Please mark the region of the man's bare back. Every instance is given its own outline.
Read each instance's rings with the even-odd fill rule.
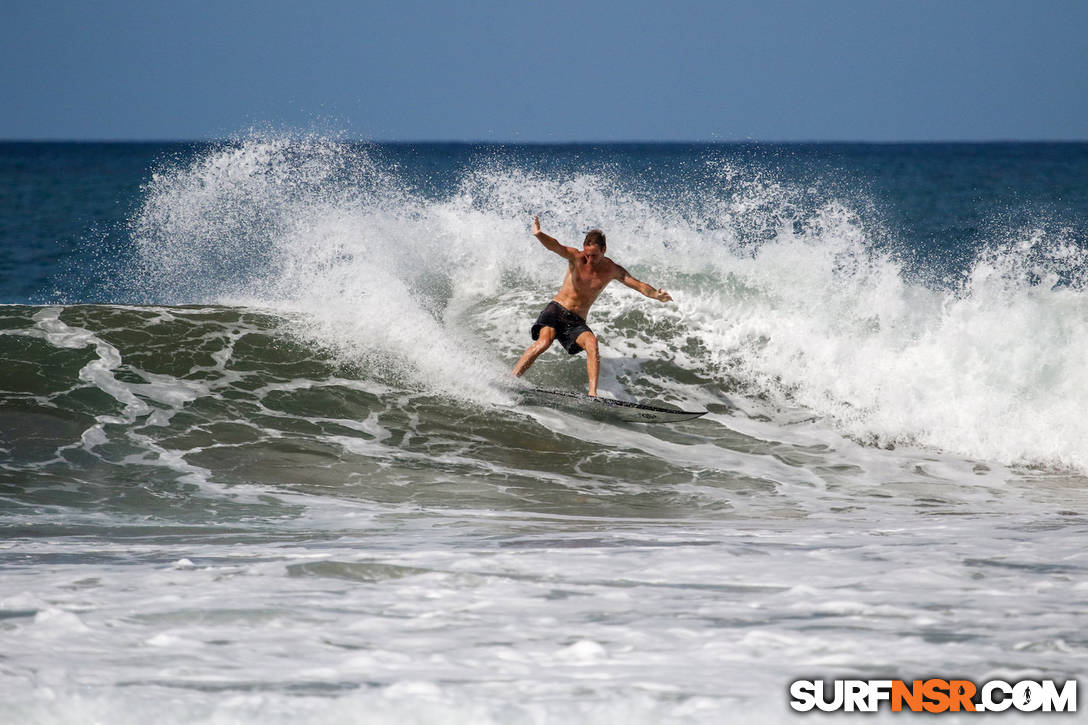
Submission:
[[[599,358],[596,337],[585,322],[590,308],[610,281],[617,280],[648,297],[663,302],[669,302],[673,300],[665,290],[655,288],[634,278],[622,267],[605,256],[605,236],[598,230],[589,231],[582,250],[560,244],[556,239],[542,232],[538,217],[533,217],[532,233],[544,247],[568,260],[568,269],[560,289],[538,319],[532,330],[534,342],[520,358],[513,371],[514,376],[521,376],[557,337],[571,355],[584,349],[587,353],[587,371],[589,379],[589,394],[595,396],[599,371]]]

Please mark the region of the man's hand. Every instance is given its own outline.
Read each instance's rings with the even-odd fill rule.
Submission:
[[[542,232],[539,217],[534,214],[531,229],[532,235],[547,249],[569,260],[573,259],[578,253],[576,249],[562,245],[554,238]]]
[[[657,289],[650,296],[655,299],[661,302],[669,302],[673,301],[669,293],[662,289]]]

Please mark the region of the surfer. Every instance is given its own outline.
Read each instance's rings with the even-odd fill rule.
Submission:
[[[556,239],[542,232],[538,216],[534,216],[531,233],[549,250],[568,260],[568,269],[561,288],[540,314],[531,329],[531,336],[535,342],[527,348],[513,369],[513,374],[519,378],[557,338],[571,356],[586,350],[589,396],[596,396],[599,371],[599,357],[597,339],[585,321],[590,308],[601,292],[611,281],[617,280],[646,296],[662,302],[673,301],[668,293],[636,279],[606,256],[606,237],[600,230],[594,229],[587,233],[581,250],[560,244]]]

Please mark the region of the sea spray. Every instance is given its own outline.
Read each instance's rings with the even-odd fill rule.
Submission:
[[[860,192],[840,199],[842,184],[795,184],[751,160],[748,167],[706,155],[670,184],[656,187],[600,162],[567,175],[494,151],[463,170],[460,181],[435,194],[369,147],[318,139],[250,139],[209,150],[189,164],[159,171],[131,228],[141,254],[137,268],[146,296],[160,301],[246,304],[289,313],[295,334],[443,394],[495,401],[506,370],[528,341],[525,329],[561,281],[563,266],[526,233],[531,215],[539,212],[546,230],[573,246],[592,225],[608,233],[610,255],[640,278],[669,289],[677,303],[663,307],[615,284],[596,305],[590,319],[604,346],[605,366],[624,366],[637,394],[637,366],[615,360],[622,356],[701,376],[708,386],[768,401],[773,409],[803,408],[860,441],[881,445],[918,444],[983,459],[1088,470],[1088,425],[1074,412],[1088,405],[1088,386],[1082,364],[1088,303],[1083,283],[1083,248],[1075,237],[1042,253],[1029,230],[1016,242],[991,244],[956,282],[933,285],[896,250],[912,242],[894,237],[871,212],[875,202]]]

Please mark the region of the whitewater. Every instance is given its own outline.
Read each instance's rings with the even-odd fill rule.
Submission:
[[[797,678],[1069,679],[1082,675],[1088,598],[1088,254],[1082,148],[432,147],[366,145],[306,136],[250,136],[233,142],[140,154],[128,213],[105,233],[83,234],[68,264],[56,264],[49,294],[0,306],[0,691],[13,722],[791,722],[788,683]],[[606,231],[610,256],[676,302],[663,306],[615,284],[601,295],[588,320],[600,339],[604,395],[709,410],[704,418],[673,425],[611,424],[523,402],[518,386],[585,388],[584,361],[553,350],[540,357],[522,384],[509,376],[528,340],[528,327],[556,291],[564,264],[528,233],[537,213],[547,233],[578,246],[590,227]],[[930,225],[935,202],[923,172],[939,168],[960,187],[944,190],[957,222],[924,228],[904,222],[896,202]],[[1027,184],[992,204],[979,203],[984,180],[1061,178],[1066,197]],[[9,153],[118,154],[110,149],[8,149]],[[909,194],[880,180],[895,163]]]
[[[717,383],[715,390],[769,397],[773,404],[806,409],[854,438],[881,445],[912,443],[1006,464],[1039,464],[1088,471],[1088,422],[1076,411],[1088,408],[1088,373],[1081,361],[1088,346],[1088,257],[1079,238],[1052,238],[1031,227],[984,250],[957,278],[936,289],[923,283],[893,249],[879,248],[853,209],[837,199],[797,199],[806,192],[706,159],[700,186],[653,196],[605,168],[562,178],[494,160],[467,174],[445,198],[426,198],[363,151],[348,153],[338,143],[276,141],[241,145],[154,180],[133,231],[142,253],[148,300],[240,304],[298,311],[313,341],[358,357],[388,354],[421,383],[452,394],[482,379],[495,388],[513,352],[525,347],[524,323],[554,292],[561,271],[526,233],[529,215],[539,210],[553,233],[575,246],[590,227],[607,228],[614,255],[635,272],[678,292],[675,307],[659,309],[628,293],[613,291],[593,315],[612,357],[665,363]]]

